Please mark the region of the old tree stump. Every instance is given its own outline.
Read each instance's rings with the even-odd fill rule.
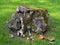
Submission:
[[[38,8],[29,8],[25,6],[18,6],[17,9],[12,15],[9,21],[8,22],[8,27],[12,32],[16,32],[18,36],[20,32],[22,36],[24,34],[26,33],[24,32],[28,32],[30,36],[31,34],[31,32],[36,32],[34,33],[41,34],[39,33],[44,34],[45,34],[46,31],[49,30],[49,15],[47,10],[46,9]],[[11,34],[12,34],[12,33],[11,32]]]

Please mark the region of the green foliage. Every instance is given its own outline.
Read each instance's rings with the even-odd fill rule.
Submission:
[[[60,11],[60,0],[1,0],[0,3],[0,45],[59,45],[60,43],[60,13],[59,15]],[[49,11],[50,17],[51,22],[50,20],[51,23],[50,24],[51,30],[45,35],[50,36],[52,36],[56,38],[55,42],[53,43],[55,44],[49,44],[49,41],[44,40],[40,40],[36,38],[38,37],[35,37],[35,40],[30,42],[31,41],[27,41],[26,38],[16,37],[12,39],[8,37],[9,33],[6,22],[10,17],[11,16],[13,12],[15,12],[16,9],[18,5],[21,5],[19,4],[24,5],[22,4],[29,6],[27,7],[31,6],[33,8],[45,8]]]

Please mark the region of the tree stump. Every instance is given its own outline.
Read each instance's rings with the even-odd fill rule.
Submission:
[[[28,7],[23,6],[22,5],[17,7],[17,9],[15,12],[12,16],[11,20],[14,20],[14,22],[12,22],[10,21],[10,22],[8,22],[8,24],[11,22],[11,24],[10,24],[10,28],[12,25],[15,25],[15,27],[19,27],[18,29],[15,29],[18,30],[19,29],[20,30],[20,28],[22,28],[23,25],[25,26],[23,27],[24,29],[23,29],[23,33],[25,33],[26,31],[29,31],[27,29],[28,26],[30,26],[31,29],[34,29],[34,31],[33,30],[29,30],[35,32],[39,34],[41,33],[41,34],[45,34],[46,31],[49,30],[49,14],[48,14],[48,11],[46,9],[43,9],[43,8],[28,8]],[[22,21],[23,21],[23,23],[19,22],[20,20],[17,21],[19,22],[19,25],[17,25],[18,23],[14,24],[15,22],[17,22],[16,19],[19,19],[21,17],[24,19]],[[20,24],[21,23],[21,27],[19,27]]]

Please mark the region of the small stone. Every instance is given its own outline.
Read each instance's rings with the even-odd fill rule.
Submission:
[[[25,37],[25,35],[22,36]]]
[[[52,42],[56,39],[54,38],[48,38],[49,41]]]
[[[29,40],[29,37],[27,37],[27,40]]]
[[[38,36],[40,39],[44,39],[45,38],[44,35],[40,35]]]
[[[34,39],[31,40],[34,41]]]
[[[54,44],[54,42],[49,42],[49,44]]]
[[[33,41],[34,39],[31,35],[30,39]]]

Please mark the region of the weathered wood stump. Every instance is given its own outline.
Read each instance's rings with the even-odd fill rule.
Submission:
[[[31,33],[33,30],[31,29],[34,29],[34,33],[35,32],[39,34],[41,33],[44,34],[45,32],[45,31],[49,30],[49,15],[47,10],[45,9],[37,8],[39,9],[35,8],[30,8],[23,6],[18,6],[18,7],[16,11],[12,16],[12,17],[8,23],[9,25],[10,23],[9,27],[10,25],[9,29],[12,30],[11,27],[15,28],[14,30],[17,29],[15,30],[20,30],[16,32],[20,32],[16,34],[20,35],[18,34],[21,33],[21,35],[25,34],[25,32],[29,32],[29,35],[31,35]],[[14,22],[11,22],[12,21]],[[13,26],[14,25],[16,26]],[[16,28],[16,27],[17,27],[18,28]]]

